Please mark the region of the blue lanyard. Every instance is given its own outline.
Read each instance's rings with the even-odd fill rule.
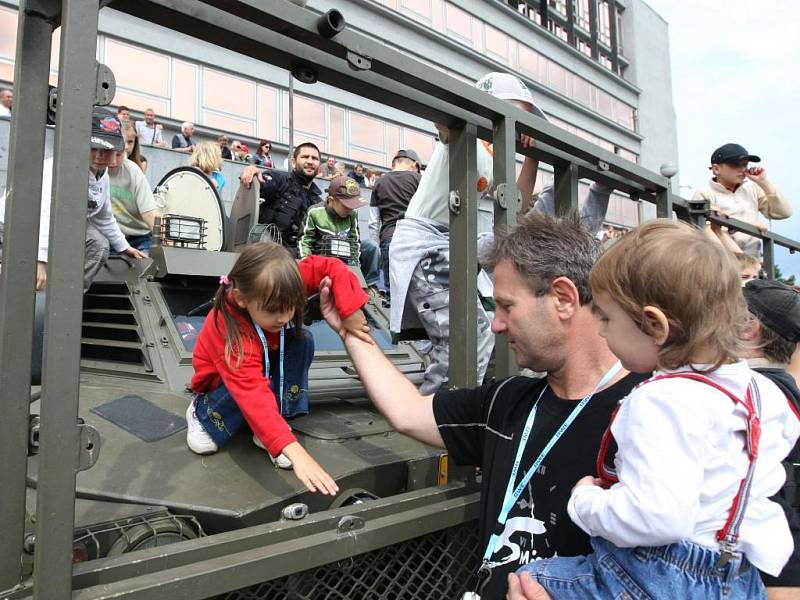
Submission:
[[[284,379],[284,358],[285,336],[285,327],[280,330],[279,357],[279,406],[281,414],[283,413]],[[264,352],[264,365],[265,363],[264,374],[269,382],[269,372],[270,364],[268,354],[268,346],[262,329],[254,323],[254,327],[260,339]]]
[[[518,485],[514,489],[514,483],[534,421],[539,401],[547,388],[546,384],[535,402],[524,426],[507,486],[501,511],[496,522],[504,527],[509,513],[532,477],[536,472],[551,449],[570,426],[597,391],[609,383],[621,369],[621,364],[618,360],[600,380],[591,393],[584,397],[558,429],[529,468]],[[500,536],[492,533],[483,558],[484,566],[488,563],[495,551]]]

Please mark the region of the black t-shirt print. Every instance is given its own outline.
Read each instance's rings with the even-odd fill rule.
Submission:
[[[480,514],[480,543],[476,552],[482,557],[492,532],[499,534],[499,541],[491,558],[492,575],[482,593],[482,600],[503,599],[507,590],[507,574],[537,558],[583,555],[591,552],[589,537],[572,522],[567,513],[567,503],[573,486],[580,477],[595,473],[597,453],[612,410],[646,376],[631,374],[593,397],[551,450],[512,508],[502,529],[495,530],[523,427],[534,402],[541,395],[531,433],[515,480],[515,486],[581,399],[565,400],[557,397],[543,379],[519,377],[489,383],[479,388],[439,392],[434,399],[434,415],[450,457],[459,464],[481,466],[483,473]]]

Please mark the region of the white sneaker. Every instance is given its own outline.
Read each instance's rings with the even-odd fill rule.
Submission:
[[[186,439],[188,447],[196,454],[205,455],[217,452],[218,446],[202,426],[196,415],[194,402],[191,402],[186,411],[187,430]]]
[[[277,456],[279,457],[273,457],[267,450],[267,453],[271,460],[274,465],[279,468],[288,470],[293,468],[293,465],[290,459],[282,453]],[[254,444],[261,449],[266,451],[266,448],[257,436],[253,435],[252,439]]]

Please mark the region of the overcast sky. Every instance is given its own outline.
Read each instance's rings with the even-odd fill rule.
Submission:
[[[789,220],[772,222],[774,231],[800,241],[800,42],[797,37],[800,20],[800,0],[693,0],[645,0],[669,23],[673,95],[677,118],[679,149],[680,185],[696,188],[707,182],[710,155],[714,148],[728,142],[739,142],[751,153],[760,156],[770,179],[789,198],[796,212]],[[790,256],[780,249],[777,261],[785,273],[795,273],[800,280],[800,253]],[[692,190],[682,187],[681,195],[689,197]]]

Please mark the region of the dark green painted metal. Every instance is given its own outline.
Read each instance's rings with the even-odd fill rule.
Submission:
[[[457,194],[459,206],[458,212],[450,211],[450,299],[449,315],[450,323],[449,386],[468,387],[477,385],[477,233],[477,215],[478,203],[477,180],[477,144],[475,125],[467,124],[462,127],[450,129],[449,139],[450,191]]]
[[[0,277],[0,403],[4,419],[0,419],[0,451],[4,464],[3,491],[0,495],[0,577],[0,590],[8,589],[19,583],[21,576],[20,559],[25,521],[25,488],[32,339],[34,311],[30,290],[34,287],[38,241],[42,162],[44,155],[46,108],[52,28],[42,17],[29,14],[29,2],[23,1],[20,6],[17,39],[17,60],[15,66],[16,98],[9,149],[10,161],[8,177],[9,196],[6,206],[3,254],[4,262]]]

